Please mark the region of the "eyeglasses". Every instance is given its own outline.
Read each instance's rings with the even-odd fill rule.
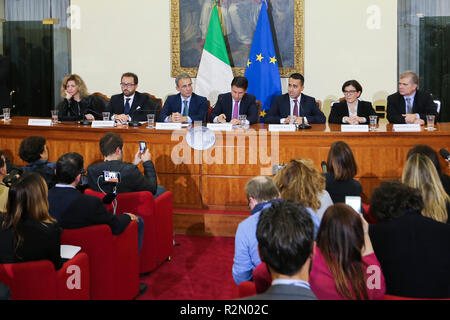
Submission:
[[[347,94],[353,94],[357,92],[356,90],[349,90],[347,91],[343,91],[344,95]]]
[[[123,87],[128,87],[129,88],[135,86],[135,84],[125,83],[120,83],[120,86]]]

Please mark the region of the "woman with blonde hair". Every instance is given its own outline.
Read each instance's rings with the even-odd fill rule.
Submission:
[[[325,211],[333,202],[329,194],[325,189],[326,185],[325,178],[315,166],[311,159],[293,159],[285,166],[279,170],[274,178],[275,183],[279,189],[282,199],[287,200],[295,201],[308,208],[314,211],[318,218],[321,219]]]
[[[37,173],[33,172],[26,172],[9,189],[7,208],[6,214],[0,215],[0,263],[10,263],[43,260],[49,260],[54,263],[55,269],[59,269],[62,265],[62,260],[60,254],[60,239],[62,230],[53,218],[49,215],[48,192],[46,181]]]
[[[448,214],[450,207],[450,198],[444,189],[438,174],[432,161],[425,154],[414,154],[409,157],[403,170],[402,178],[402,182],[408,186],[419,190],[422,196],[424,204],[424,208],[421,212],[423,216],[431,218],[438,222],[449,223]]]
[[[58,115],[59,120],[64,121],[76,121],[86,119],[91,121],[97,119],[102,119],[102,113],[104,109],[103,103],[91,95],[89,95],[86,85],[82,78],[76,74],[69,74],[62,80],[61,92],[61,96],[64,100],[58,105],[57,109],[59,110]]]

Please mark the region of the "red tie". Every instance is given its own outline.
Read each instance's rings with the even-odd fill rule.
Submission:
[[[237,101],[235,101],[234,106],[233,115],[232,119],[238,119],[239,112],[238,108],[239,110],[239,106]]]
[[[298,111],[298,103],[297,99],[294,99],[294,106],[293,115],[297,117],[299,116]]]

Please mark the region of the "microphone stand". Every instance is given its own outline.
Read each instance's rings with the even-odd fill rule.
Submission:
[[[302,119],[302,123],[297,125],[297,129],[305,130],[306,129],[311,129],[311,126],[305,123],[304,118],[303,116]]]

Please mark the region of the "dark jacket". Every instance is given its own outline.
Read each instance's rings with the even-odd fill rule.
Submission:
[[[149,191],[153,194],[155,194],[157,189],[157,178],[154,166],[152,161],[147,161],[143,163],[144,171],[144,175],[139,171],[138,167],[131,163],[123,162],[119,160],[114,160],[112,161],[107,161],[88,166],[87,170],[88,176],[88,183],[90,188],[97,191],[112,192],[113,190],[113,184],[104,181],[103,176],[103,171],[111,171],[120,172],[120,178],[121,180],[117,187],[117,193],[144,191]]]
[[[369,225],[369,234],[374,250],[382,268],[386,283],[386,294],[417,298],[450,298],[450,225],[438,222],[423,216],[418,212],[412,212],[385,222]]]
[[[92,114],[96,120],[102,120],[102,113],[104,110],[104,104],[96,97],[91,95],[82,99],[78,102],[72,98],[69,100],[65,99],[59,103],[57,107],[58,113],[58,119],[61,121],[76,121],[84,119],[85,114]]]
[[[221,114],[225,114],[227,123],[232,119],[232,115],[233,101],[231,93],[227,93],[223,94],[219,94],[217,102],[212,112],[209,121],[213,122],[214,118]],[[240,102],[239,109],[239,115],[246,115],[248,120],[250,124],[255,124],[258,120],[258,111],[256,103],[256,97],[250,94],[245,94]]]
[[[192,121],[206,121],[206,118],[208,110],[207,99],[194,93],[192,93],[191,99],[189,105],[189,110],[188,115]],[[176,112],[181,113],[182,103],[181,94],[177,94],[175,95],[168,96],[166,100],[159,116],[159,122],[163,122],[167,117]]]
[[[16,241],[14,232],[12,228],[4,230],[1,226],[3,219],[0,214],[0,263],[6,263],[25,262],[43,260],[50,260],[54,265],[56,270],[62,267],[62,260],[60,254],[60,240],[62,231],[58,223],[41,223],[32,219],[25,219],[21,221],[18,228],[19,232],[23,238],[23,241],[15,252]]]
[[[326,118],[322,111],[319,108],[314,98],[303,94],[301,94],[299,109],[299,115],[306,117],[309,124],[320,123],[326,123]],[[280,120],[289,116],[290,114],[290,98],[288,94],[286,94],[275,97],[274,101],[265,119],[265,123],[274,124],[280,124]]]
[[[334,174],[330,173],[325,173],[326,183],[326,189],[330,195],[334,203],[339,203],[337,202],[345,203],[345,196],[361,196],[362,191],[362,187],[360,183],[354,179],[344,180],[335,180]]]
[[[406,105],[404,97],[398,92],[387,97],[387,118],[390,123],[401,124],[405,124],[404,118],[401,114],[406,114]],[[418,90],[416,90],[413,106],[413,113],[418,113],[422,120],[426,121],[426,115],[428,114],[437,115],[437,108],[433,101],[432,96],[428,93]]]
[[[349,116],[348,106],[346,100],[336,103],[332,106],[328,121],[330,123],[343,124],[342,119]],[[369,115],[376,115],[376,113],[372,106],[371,102],[363,101],[358,101],[357,114],[358,117],[362,117],[366,118],[366,123],[369,124]]]
[[[55,169],[56,163],[52,162],[49,162],[45,160],[37,160],[39,161],[32,162],[30,163],[26,166],[22,168],[23,173],[33,171],[31,172],[36,172],[40,174],[44,179],[47,183],[48,189],[52,188],[56,183]]]
[[[251,296],[243,299],[244,300],[317,300],[317,298],[311,290],[306,288],[292,285],[272,285],[267,291],[261,294],[255,296]]]
[[[48,195],[50,215],[57,220],[60,226],[65,229],[75,229],[93,225],[106,224],[111,228],[112,234],[116,235],[122,233],[131,221],[129,215],[123,214],[116,216],[109,212],[105,207],[101,199],[94,196],[85,195],[73,188],[63,187],[56,187],[48,191]]]
[[[142,93],[136,91],[134,97],[130,110],[129,115],[132,121],[147,121],[147,114],[157,114],[158,110],[158,104],[154,101],[149,98],[146,94]],[[123,94],[118,94],[112,96],[107,107],[105,111],[110,112],[111,116],[115,114],[124,114],[124,109],[125,103]]]

